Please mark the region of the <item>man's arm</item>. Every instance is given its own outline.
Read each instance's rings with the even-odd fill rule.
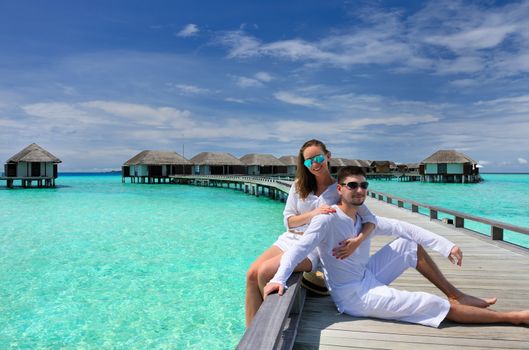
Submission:
[[[267,295],[274,291],[279,291],[281,295],[287,280],[290,276],[296,267],[311,251],[315,249],[325,236],[325,234],[328,230],[329,222],[333,216],[325,215],[319,215],[314,217],[305,233],[300,238],[293,247],[284,253],[281,259],[280,266],[277,272],[265,288],[265,295]]]
[[[350,238],[340,242],[338,247],[333,248],[332,254],[338,259],[344,259],[353,254],[356,249],[361,245],[364,240],[366,240],[375,228],[375,224],[368,222],[362,225],[362,230],[356,237]]]
[[[362,205],[358,207],[357,213],[360,217],[363,225],[364,224],[369,223],[373,224],[373,226],[377,226],[377,218],[369,209],[365,204],[362,204]],[[369,233],[371,232],[370,230]]]
[[[382,217],[378,217],[378,222],[374,234],[379,235],[391,235],[405,238],[413,241],[423,246],[438,252],[440,254],[445,257],[450,257],[454,256],[457,260],[458,265],[460,265],[462,256],[461,250],[455,244],[443,237],[421,227],[398,220]]]

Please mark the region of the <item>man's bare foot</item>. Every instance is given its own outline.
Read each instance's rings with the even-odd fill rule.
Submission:
[[[486,308],[496,303],[497,299],[496,297],[483,299],[472,296],[467,294],[461,293],[462,294],[455,298],[450,298],[452,301],[460,304],[482,308]]]

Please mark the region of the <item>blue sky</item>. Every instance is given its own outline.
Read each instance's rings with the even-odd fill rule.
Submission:
[[[457,149],[483,164],[483,171],[529,171],[529,2],[461,1],[247,1],[20,1],[3,1],[0,7],[0,160],[4,161],[27,145],[35,141],[63,160],[62,171],[102,171],[114,169],[143,149],[183,151],[187,159],[203,151],[227,151],[239,157],[249,153],[295,154],[304,141],[313,137],[325,141],[335,157],[413,162],[422,160],[439,149]]]

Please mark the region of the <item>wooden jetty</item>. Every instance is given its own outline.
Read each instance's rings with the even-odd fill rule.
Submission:
[[[366,178],[369,179],[386,180],[391,181],[392,179],[396,179],[401,182],[420,181],[421,179],[421,174],[414,172],[405,172],[391,171],[393,172],[377,173],[366,173]]]
[[[288,282],[291,286],[285,296],[272,295],[263,303],[252,324],[246,331],[237,348],[242,349],[420,349],[529,349],[529,327],[499,324],[491,325],[462,325],[446,321],[437,329],[418,325],[367,318],[357,318],[338,313],[330,297],[309,296],[303,288],[299,288],[301,274],[294,274]],[[366,203],[376,215],[399,219],[423,227],[447,238],[460,246],[464,253],[463,267],[458,267],[432,251],[432,256],[448,279],[464,292],[481,297],[498,296],[498,303],[491,308],[503,311],[529,308],[529,250],[503,241],[503,229],[529,235],[528,229],[394,197],[378,192],[371,191]],[[394,282],[392,286],[411,291],[426,291],[442,296],[440,292],[416,271],[410,269]],[[488,224],[491,229],[490,237],[464,229],[466,219]],[[392,239],[388,237],[375,237],[372,243],[373,252]],[[451,224],[438,220],[440,211],[454,216]],[[427,208],[429,215],[419,215],[419,207]],[[411,204],[411,210],[404,209]]]
[[[181,184],[187,184],[199,186],[232,188],[238,190],[257,196],[267,196],[277,200],[286,201],[287,196],[292,182],[289,178],[283,179],[279,177],[246,176],[232,175],[174,175],[169,177],[171,178],[171,182]]]

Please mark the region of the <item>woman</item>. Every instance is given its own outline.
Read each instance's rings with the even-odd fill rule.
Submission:
[[[314,139],[306,142],[299,151],[296,179],[290,190],[284,212],[284,220],[287,231],[280,236],[277,241],[254,261],[247,272],[246,281],[246,326],[248,327],[263,301],[262,292],[264,286],[273,276],[277,270],[282,255],[303,233],[313,217],[320,214],[327,214],[335,211],[330,206],[338,201],[338,194],[335,181],[331,176],[329,168],[330,153],[322,142]],[[358,209],[363,223],[362,234],[368,235],[375,227],[376,217],[363,205]],[[318,260],[317,253],[313,252],[298,265],[295,272],[316,270]],[[348,253],[349,247],[345,246],[337,250],[337,258]]]

